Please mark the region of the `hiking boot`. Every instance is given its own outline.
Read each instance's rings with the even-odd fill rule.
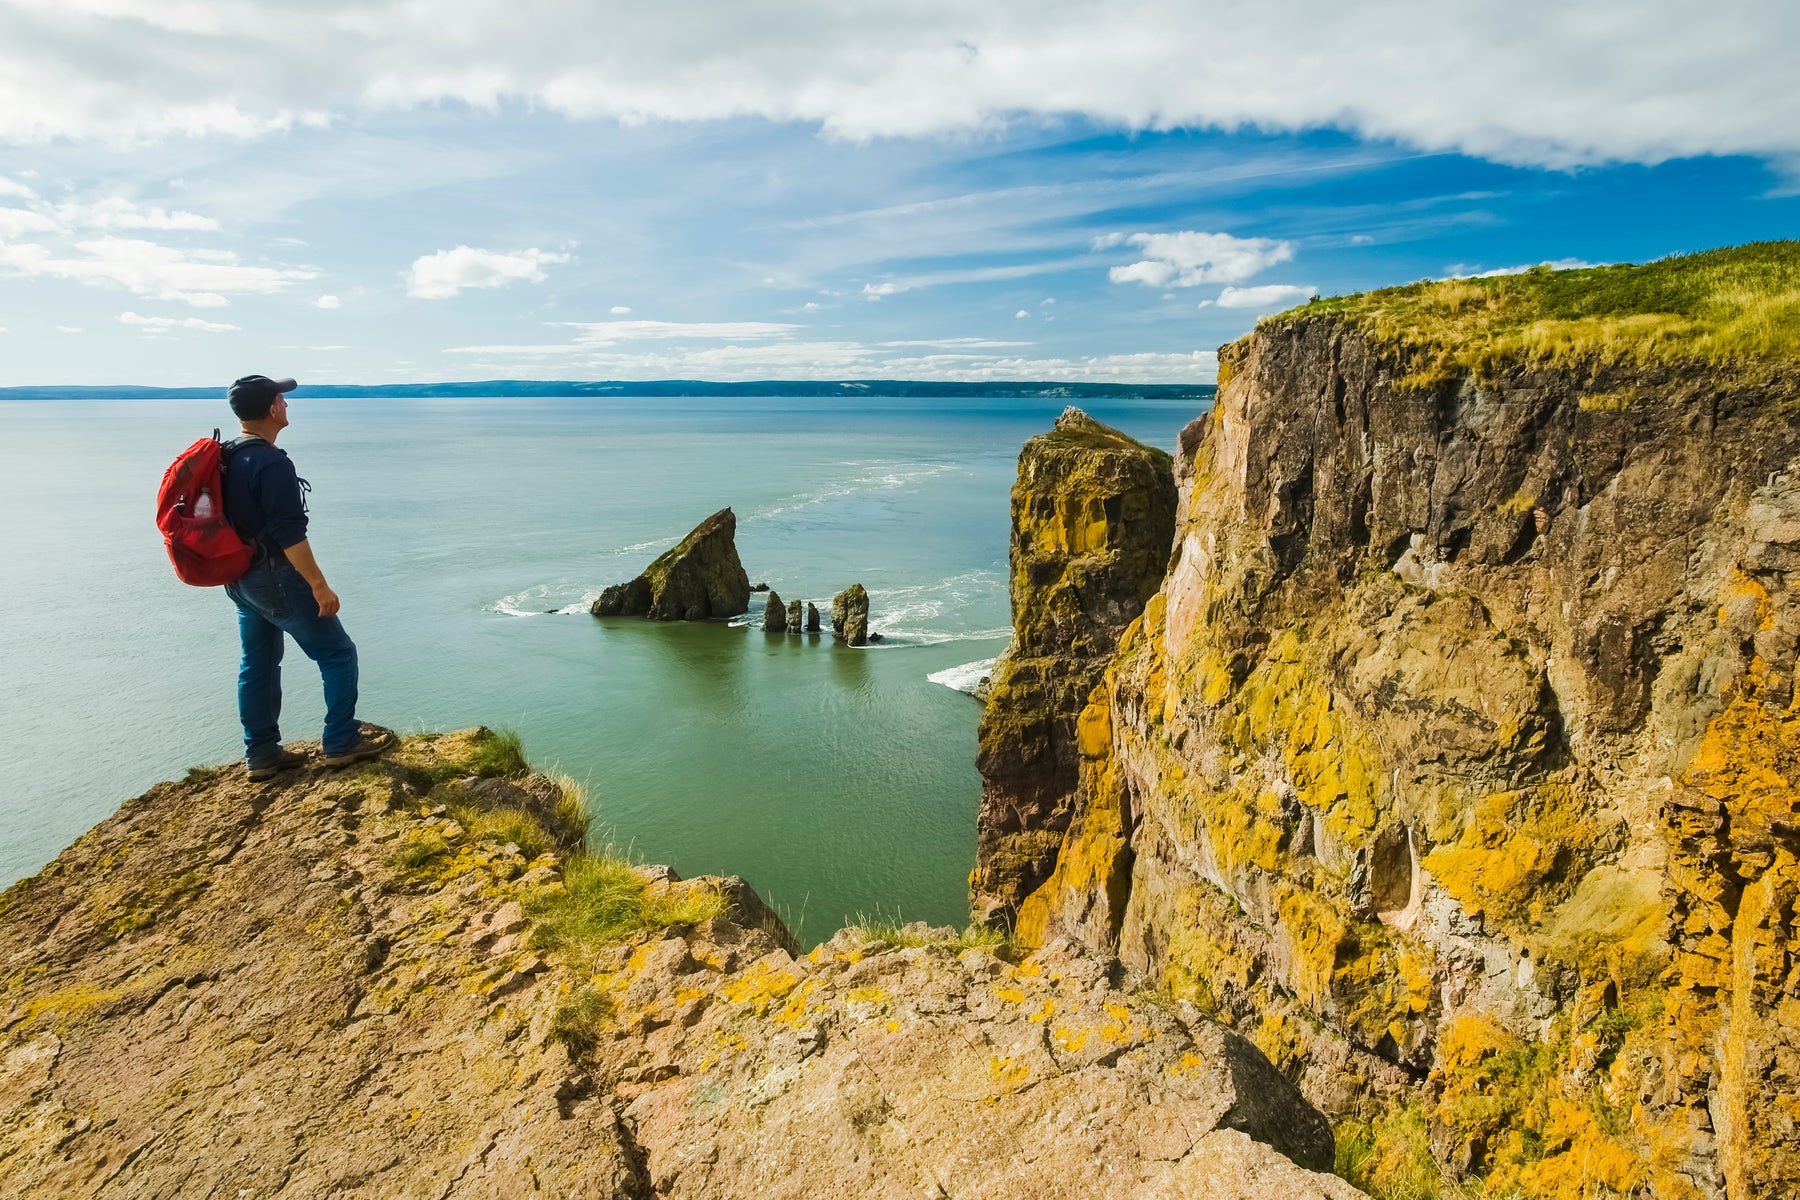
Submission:
[[[391,731],[372,725],[363,725],[359,742],[352,748],[338,753],[324,755],[324,764],[329,767],[340,767],[377,757],[397,744],[397,739]]]
[[[277,758],[268,763],[248,766],[247,775],[250,782],[263,782],[271,779],[281,772],[304,765],[306,759],[304,755],[293,751],[281,749]]]

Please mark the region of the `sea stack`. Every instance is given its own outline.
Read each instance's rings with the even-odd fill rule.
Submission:
[[[833,599],[831,608],[833,629],[836,639],[853,646],[864,646],[868,640],[868,596],[864,586],[857,582],[838,594]]]
[[[786,616],[786,626],[788,632],[796,635],[802,632],[803,613],[802,602],[797,599],[788,602]]]
[[[977,765],[983,777],[977,867],[972,879],[972,909],[978,919],[1011,926],[1020,901],[1049,879],[1071,814],[1084,748],[1096,733],[1083,715],[1124,630],[1137,618],[1161,582],[1175,531],[1177,496],[1171,456],[1094,420],[1071,406],[1048,431],[1025,443],[1011,497],[1011,590],[1014,642],[993,673],[979,734]]]
[[[699,524],[676,546],[657,558],[643,573],[629,582],[606,588],[589,610],[596,616],[642,616],[655,620],[698,620],[736,616],[748,611],[750,584],[735,547],[735,514],[726,507]]]
[[[763,631],[771,633],[784,633],[788,624],[786,608],[777,592],[770,588],[767,596],[762,625]]]
[[[813,603],[806,603],[805,632],[817,634],[821,631],[821,619],[819,611]]]

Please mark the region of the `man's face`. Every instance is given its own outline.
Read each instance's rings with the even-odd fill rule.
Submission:
[[[277,428],[286,428],[289,424],[287,399],[285,394],[278,394],[269,411],[269,418],[277,422]]]

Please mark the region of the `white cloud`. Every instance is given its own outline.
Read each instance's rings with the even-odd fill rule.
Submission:
[[[1517,0],[1509,5],[1327,0],[1136,0],[1123,9],[1071,0],[994,0],[978,5],[902,0],[876,8],[817,0],[750,0],[697,24],[686,7],[543,0],[528,22],[502,0],[329,0],[297,5],[218,0],[11,0],[0,19],[0,141],[193,135],[248,136],[349,114],[453,100],[488,108],[511,101],[576,117],[632,122],[746,117],[817,122],[833,137],[917,136],[1076,114],[1128,129],[1183,127],[1290,129],[1328,126],[1423,147],[1554,166],[1699,154],[1792,155],[1800,151],[1800,90],[1791,86],[1791,48],[1800,42],[1800,8],[1783,0],[1742,0],[1722,11],[1676,0]],[[255,72],[202,69],[218,62],[257,62]]]
[[[1516,265],[1479,271],[1468,271],[1463,264],[1455,264],[1448,268],[1444,279],[1488,278],[1520,274],[1542,268],[1553,270],[1578,269],[1607,265],[1574,258],[1563,258],[1555,260],[1547,260],[1540,263]]]
[[[610,315],[621,315],[630,314],[632,311],[631,307],[622,305],[616,305],[609,309]]]
[[[49,215],[26,209],[12,207],[0,207],[0,238],[16,238],[23,234],[54,232],[61,228]]]
[[[119,314],[119,323],[143,328],[147,333],[165,332],[177,329],[191,329],[214,333],[238,331],[240,327],[233,324],[206,321],[197,317],[181,318],[142,316],[134,312],[129,311]]]
[[[105,236],[76,241],[73,246],[54,250],[41,243],[0,243],[0,274],[28,277],[46,276],[105,286],[117,286],[144,297],[185,302],[196,307],[226,306],[230,294],[269,294],[316,275],[309,269],[245,264],[234,252],[215,250],[187,250],[138,239]]]
[[[447,351],[478,358],[471,367],[527,375],[534,369],[562,378],[666,379],[701,378],[716,380],[886,378],[1016,381],[1210,382],[1216,376],[1217,360],[1215,352],[1117,354],[1074,358],[1032,358],[1010,353],[1033,343],[972,337],[902,340],[868,344],[855,341],[799,341],[790,336],[797,326],[750,322],[691,323],[645,322],[557,323],[578,330],[574,340],[560,344],[462,346]],[[623,337],[621,327],[634,327],[636,333]]]
[[[1030,316],[1029,310],[1021,309],[1015,313],[1015,318],[1026,318]]]
[[[1318,288],[1308,285],[1271,284],[1251,287],[1225,287],[1216,301],[1218,307],[1232,309],[1255,309],[1270,311],[1286,308],[1307,301],[1317,294]]]
[[[1051,306],[1055,304],[1057,300],[1053,297],[1043,299],[1040,303],[1041,306]]]
[[[1269,266],[1292,259],[1295,247],[1290,242],[1264,238],[1239,238],[1228,234],[1191,231],[1168,233],[1111,234],[1093,240],[1096,252],[1122,245],[1136,246],[1145,257],[1136,263],[1110,268],[1109,277],[1114,283],[1138,282],[1156,288],[1196,286],[1207,283],[1237,283],[1249,279]]]
[[[338,296],[331,294],[325,294],[319,296],[314,302],[315,307],[325,310],[333,310],[340,308],[340,300]]]
[[[1356,234],[1349,237],[1349,244],[1353,246],[1366,246],[1374,244],[1374,237],[1364,234]]]
[[[521,281],[541,282],[547,278],[543,266],[570,262],[568,253],[546,252],[534,248],[507,253],[460,245],[417,258],[411,266],[408,278],[408,295],[425,299],[444,299],[456,296],[463,289],[502,287]]]
[[[55,213],[62,222],[75,228],[217,232],[220,227],[217,219],[182,210],[171,211],[157,206],[141,206],[124,197],[113,196],[88,204],[73,203],[56,206]]]
[[[85,330],[81,327],[63,325],[59,324],[55,328],[57,332],[65,334],[81,334]]]
[[[862,290],[862,294],[865,298],[876,300],[908,290],[907,286],[891,281],[878,284],[865,284]]]

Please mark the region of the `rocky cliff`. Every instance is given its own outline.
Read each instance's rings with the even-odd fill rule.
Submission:
[[[1004,958],[998,941],[924,929],[848,930],[804,955],[742,880],[690,880],[581,851],[583,812],[572,784],[529,772],[513,741],[477,730],[408,740],[385,759],[339,773],[311,765],[252,786],[239,765],[196,772],[129,802],[40,873],[0,895],[0,1196],[659,1197],[978,1196],[1348,1200],[1362,1194],[1330,1175],[1330,1127],[1251,1043],[1184,1004],[1150,994],[1113,959],[1070,946]]]
[[[1014,641],[993,673],[979,733],[978,768],[983,778],[977,865],[971,877],[973,908],[979,921],[1009,925],[1016,921],[1019,902],[1049,877],[1069,823],[1083,747],[1105,734],[1082,715],[1122,632],[1140,612],[1162,578],[1174,530],[1176,499],[1170,457],[1069,408],[1050,431],[1026,442],[1011,499],[1011,589]]]
[[[1081,717],[1079,787],[1057,849],[1055,874],[1018,906],[1025,941],[1070,936],[1109,950],[1250,1036],[1326,1110],[1349,1118],[1339,1148],[1377,1192],[1550,1196],[1765,1197],[1800,1194],[1800,968],[1793,928],[1800,867],[1800,705],[1794,686],[1800,565],[1799,250],[1790,242],[1635,267],[1427,285],[1312,305],[1271,321],[1223,353],[1217,406],[1180,434],[1176,551],[1167,577],[1120,642]]]

